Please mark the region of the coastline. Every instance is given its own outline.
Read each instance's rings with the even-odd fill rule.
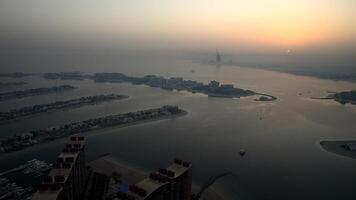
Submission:
[[[73,90],[78,88],[70,85],[59,85],[61,86],[56,86],[44,88],[44,87],[30,89],[13,91],[9,92],[0,93],[0,102],[16,99],[20,99],[25,98],[42,95],[50,94],[55,93],[59,93],[68,91]]]
[[[155,122],[164,120],[175,119],[186,115],[189,113],[186,111],[181,109],[181,113],[174,115],[166,116],[139,121],[126,124],[109,127],[92,130],[91,130],[87,132],[79,133],[79,134],[83,134],[87,137],[94,136],[100,134],[105,134],[105,132],[110,132],[114,130],[132,126],[151,123],[151,122]],[[25,152],[28,151],[36,151],[50,146],[56,143],[64,144],[67,140],[67,138],[74,135],[78,135],[78,134],[77,134],[70,135],[42,143],[33,145],[24,149],[19,150],[6,153],[0,153],[0,161],[2,160],[6,160],[7,158],[12,157]]]
[[[343,105],[346,104],[356,105],[356,91],[352,90],[351,91],[335,92],[331,92],[331,94],[330,94],[325,97],[311,97],[311,99],[326,100],[334,100],[334,101],[339,103]]]
[[[356,101],[350,100],[345,100],[333,97],[311,97],[311,99],[318,100],[332,100],[338,103],[343,105],[345,104],[356,105]]]
[[[221,84],[214,80],[207,84],[191,80],[186,80],[181,77],[177,77],[165,78],[161,76],[153,75],[147,75],[143,77],[131,77],[121,73],[110,73],[106,72],[104,73],[95,73],[90,75],[78,74],[82,79],[81,80],[87,79],[91,79],[95,82],[104,83],[130,83],[133,85],[146,85],[150,87],[155,87],[170,91],[176,90],[179,91],[187,91],[193,93],[200,93],[208,95],[208,97],[231,98],[237,98],[258,95],[264,96],[256,101],[273,101],[277,99],[275,96],[256,92],[239,88],[235,88],[233,84]],[[60,72],[62,73],[52,74],[57,78],[62,78],[64,72]],[[45,76],[41,76],[46,79],[53,80],[53,79]]]
[[[356,159],[356,151],[347,150],[341,146],[349,143],[356,143],[356,140],[323,140],[319,142],[319,145],[326,151],[330,153],[336,154],[340,156],[347,157],[352,159]]]
[[[277,100],[277,97],[276,97],[272,95],[261,93],[255,93],[255,95],[261,95],[261,97],[266,97],[266,99],[260,99],[262,98],[258,99],[255,99],[255,101],[273,101]]]
[[[276,98],[275,96],[261,93],[258,93],[254,92],[253,94],[243,95],[227,95],[223,94],[207,93],[208,97],[225,98],[241,98],[250,96],[254,96],[259,95],[265,97],[267,98],[263,100],[259,99],[255,99],[255,101],[273,101],[277,100],[277,96]]]
[[[220,94],[208,93],[208,95],[207,93],[208,97],[225,98],[238,98],[250,96],[252,95],[236,96],[238,95],[230,95]]]
[[[112,99],[100,102],[94,102],[86,104],[76,105],[71,107],[55,109],[50,110],[46,112],[41,112],[24,116],[19,117],[17,118],[6,120],[0,120],[0,125],[5,124],[11,123],[15,123],[19,121],[32,118],[41,115],[54,113],[58,111],[67,111],[76,109],[88,106],[92,106],[102,104],[111,102],[115,101],[119,101],[126,100],[130,98],[130,96],[124,95],[120,95],[121,97],[116,99]]]

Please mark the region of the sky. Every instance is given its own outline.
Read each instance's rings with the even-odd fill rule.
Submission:
[[[96,46],[115,48],[134,48],[141,49],[148,48],[186,50],[223,49],[230,52],[260,53],[273,52],[293,53],[303,52],[343,54],[351,54],[356,42],[356,1],[351,0],[193,0],[93,0],[0,0],[0,45],[7,45],[19,47],[46,46],[79,46],[83,47]]]

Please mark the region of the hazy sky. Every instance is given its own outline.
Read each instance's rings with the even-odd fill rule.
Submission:
[[[149,47],[176,49],[194,49],[217,48],[232,51],[262,52],[270,50],[281,51],[293,51],[338,52],[350,52],[355,47],[356,35],[356,0],[174,0],[51,0],[0,0],[0,44],[15,44],[19,46],[56,44],[61,45],[67,44],[74,45],[101,45],[115,48],[128,47],[144,48]]]

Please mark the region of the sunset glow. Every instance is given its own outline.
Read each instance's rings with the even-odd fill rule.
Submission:
[[[356,200],[356,0],[0,0],[0,199],[30,200],[119,200],[319,200]]]
[[[173,46],[209,47],[218,46],[232,49],[237,46],[241,47],[290,48],[302,48],[303,46],[333,44],[343,41],[353,41],[356,35],[355,15],[353,9],[356,5],[355,1],[347,0],[311,0],[285,1],[281,0],[221,1],[214,0],[178,1],[141,0],[131,1],[119,1],[107,0],[98,2],[94,1],[77,2],[67,1],[56,2],[40,0],[36,0],[30,3],[15,1],[2,2],[0,18],[4,30],[22,28],[27,24],[31,24],[34,32],[41,30],[51,31],[64,37],[76,35],[81,38],[93,38],[97,40],[108,40],[110,44],[122,42],[156,46],[166,44]],[[28,6],[18,7],[22,4],[28,4]],[[84,3],[86,9],[80,9]],[[11,23],[11,27],[6,26]]]

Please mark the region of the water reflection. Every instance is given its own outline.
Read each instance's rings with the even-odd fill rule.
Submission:
[[[239,87],[278,96],[278,100],[274,102],[255,102],[252,98],[234,99],[208,98],[204,95],[185,92],[169,91],[143,86],[133,86],[129,84],[120,84],[94,83],[90,81],[50,81],[33,77],[23,78],[30,84],[23,86],[28,88],[64,84],[70,84],[80,87],[77,91],[69,92],[64,95],[48,95],[0,103],[0,109],[5,110],[29,105],[103,93],[117,93],[131,96],[129,100],[113,102],[43,115],[14,123],[0,126],[2,136],[8,135],[46,126],[51,126],[89,118],[171,104],[177,105],[189,111],[189,115],[173,120],[167,120],[118,129],[105,130],[100,134],[89,135],[88,150],[89,159],[109,151],[116,157],[137,166],[152,170],[159,166],[166,166],[173,157],[180,157],[193,162],[194,179],[198,182],[202,182],[211,175],[218,173],[225,169],[232,171],[236,176],[227,177],[217,182],[215,187],[232,199],[242,196],[247,199],[351,199],[356,197],[354,186],[356,182],[356,161],[327,153],[318,146],[317,142],[322,139],[355,139],[356,123],[355,125],[356,112],[352,106],[344,106],[331,101],[309,100],[311,96],[326,94],[329,90],[336,91],[355,89],[356,85],[352,83],[323,80],[268,71],[229,66],[217,67],[180,60],[158,65],[147,63],[140,65],[119,66],[103,68],[99,71],[115,71],[135,76],[154,74],[168,77],[181,76],[185,78],[205,82],[215,80],[225,83],[231,83]],[[14,166],[34,157],[52,161],[62,147],[62,142],[20,153],[16,156],[7,157],[5,161],[0,159],[2,170]],[[248,152],[242,159],[239,155],[241,147]],[[196,73],[191,73],[192,68]],[[81,71],[85,71],[84,66]]]

